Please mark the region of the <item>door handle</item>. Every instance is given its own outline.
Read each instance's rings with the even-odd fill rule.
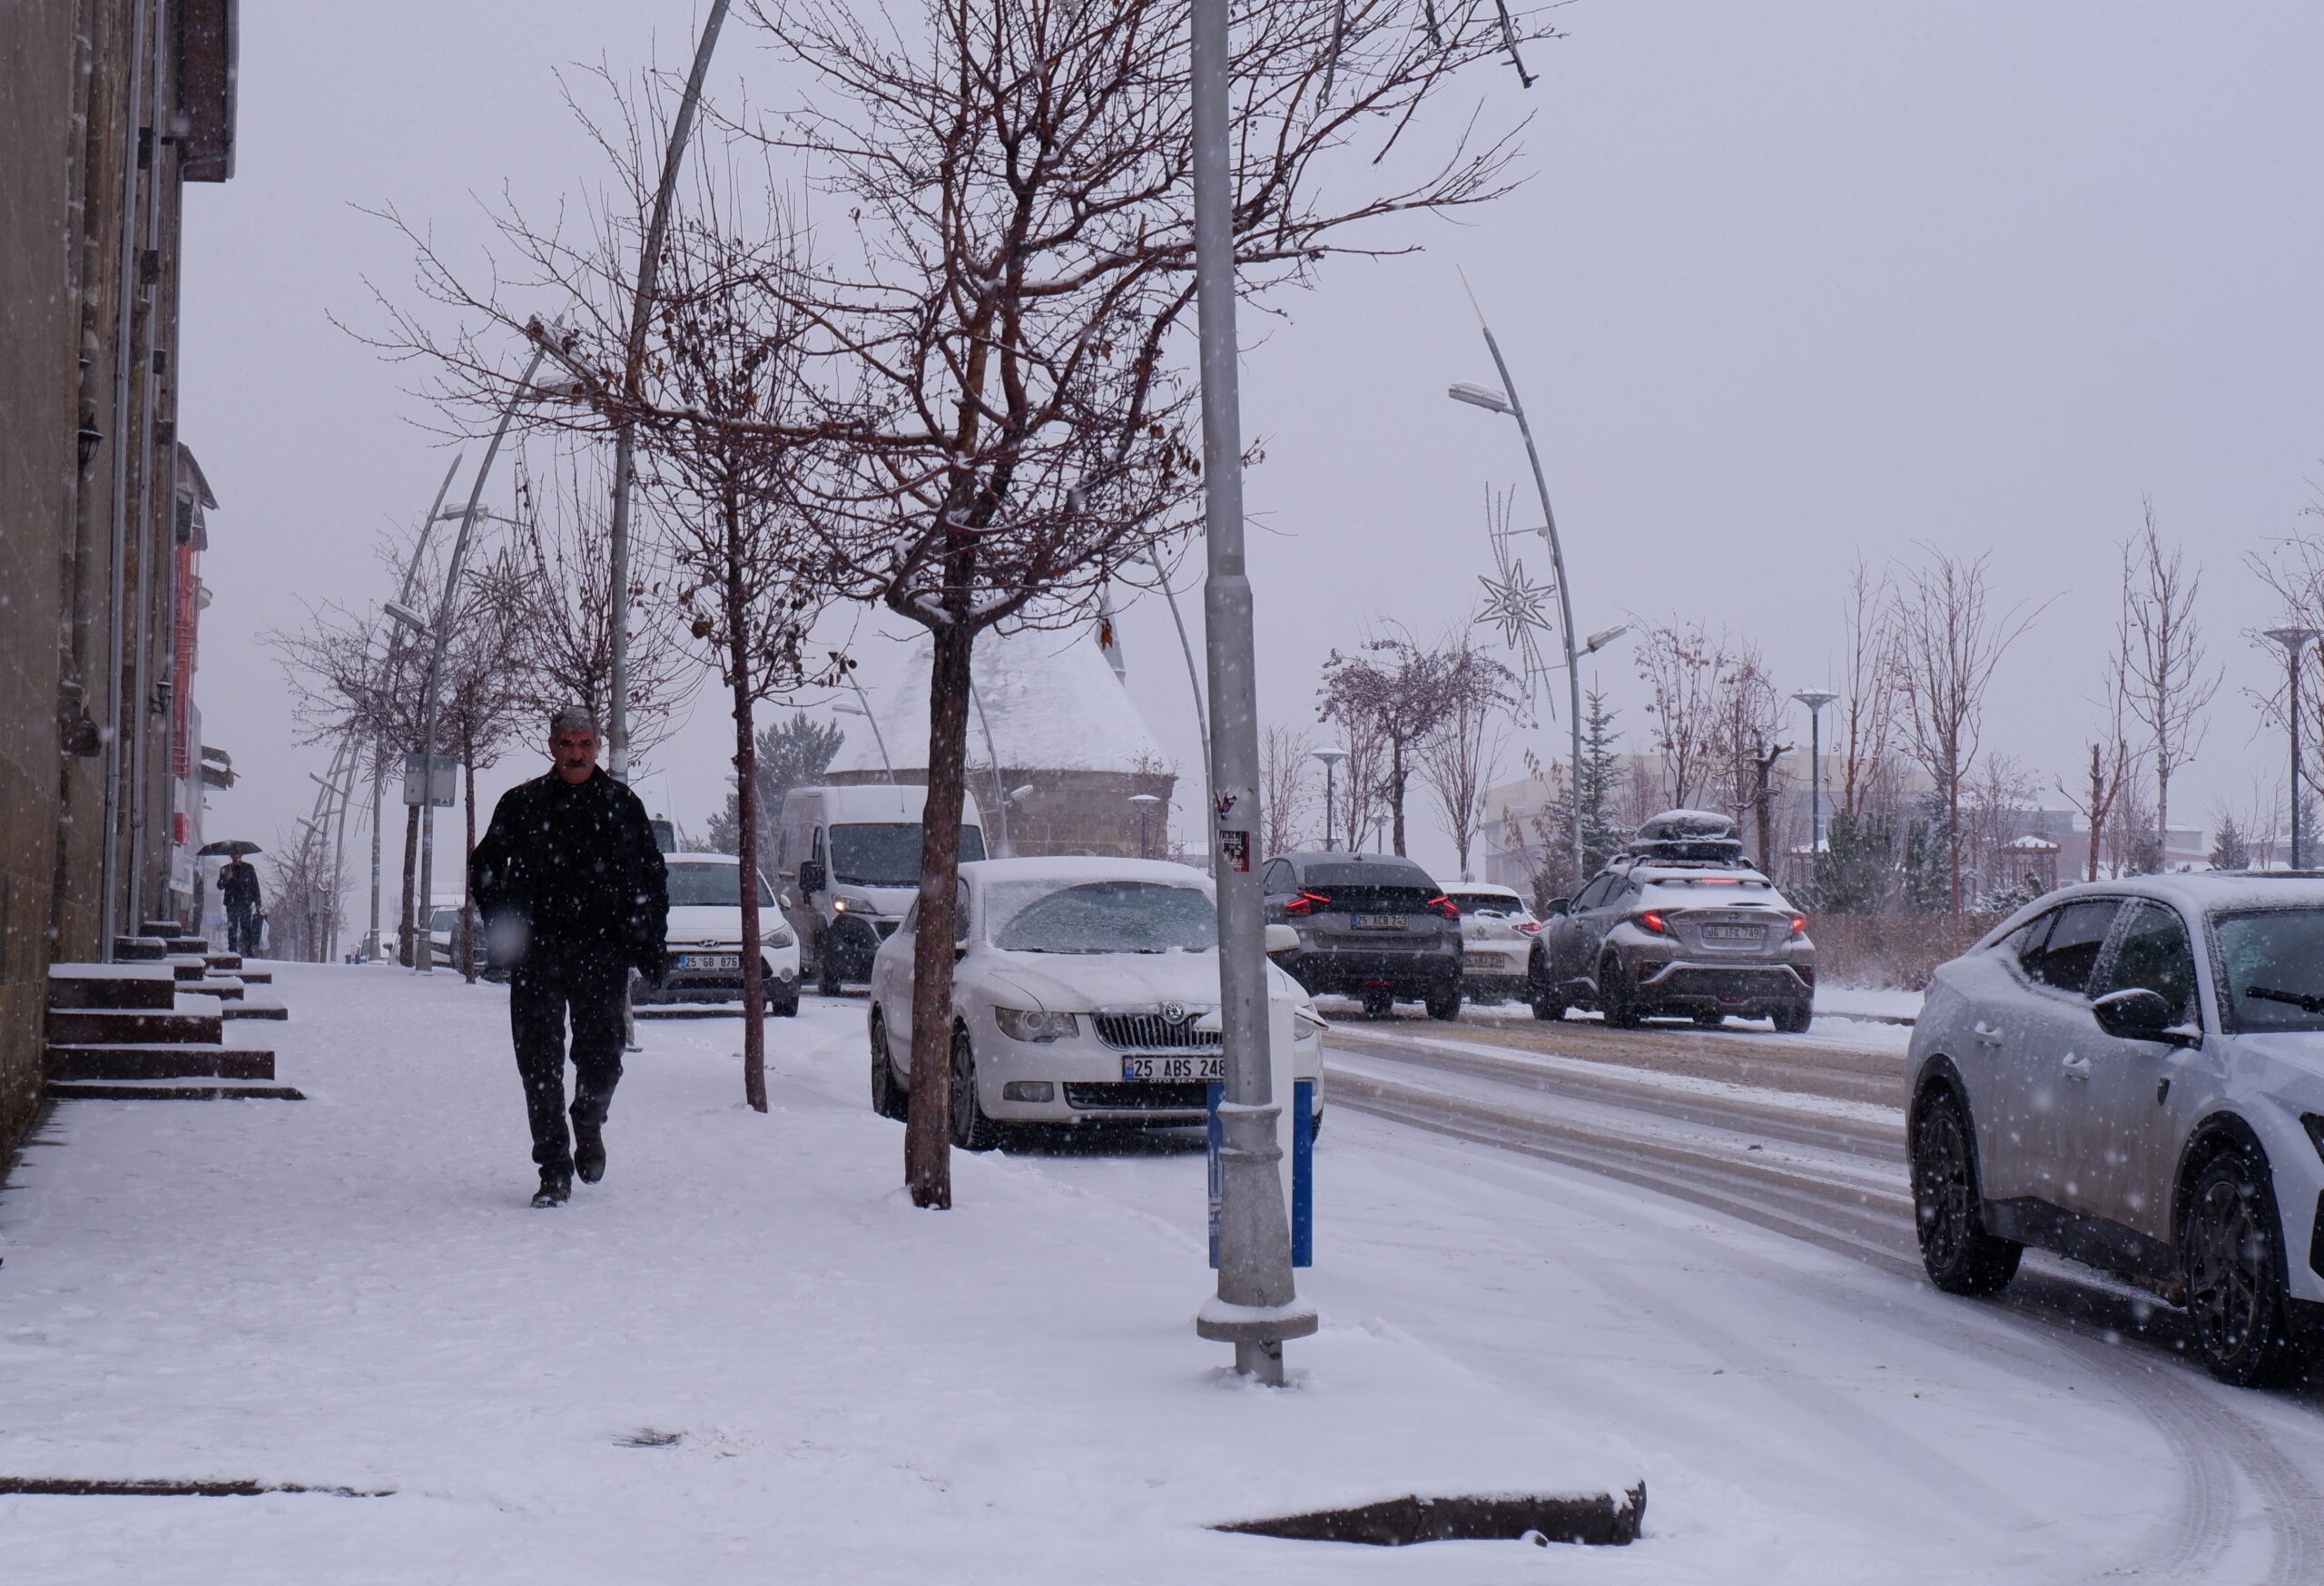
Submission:
[[[2062,1060],[2062,1069],[2068,1078],[2086,1081],[2091,1078],[2091,1068],[2089,1059],[2069,1053]]]
[[[1989,1026],[1981,1020],[1973,1025],[1973,1036],[1979,1045],[1998,1047],[2003,1043],[2004,1032],[1997,1028]]]

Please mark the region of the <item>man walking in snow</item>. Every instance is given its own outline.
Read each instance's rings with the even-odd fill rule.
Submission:
[[[667,901],[666,868],[641,801],[596,765],[600,738],[596,719],[587,710],[567,706],[548,723],[552,771],[505,793],[470,861],[470,889],[482,912],[490,960],[511,970],[510,1010],[515,1051],[525,1090],[540,1187],[531,1204],[552,1207],[566,1201],[576,1172],[586,1184],[600,1181],[606,1164],[603,1130],[621,1066],[629,972],[634,969],[657,981],[663,971]],[[567,1010],[576,1080],[568,1132],[564,1087]]]
[[[238,954],[255,957],[259,943],[259,921],[261,903],[261,885],[255,870],[244,856],[235,852],[219,871],[218,888],[227,913],[229,951]]]

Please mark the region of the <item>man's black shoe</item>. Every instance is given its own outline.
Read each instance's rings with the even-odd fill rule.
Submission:
[[[567,1175],[543,1173],[539,1187],[530,1203],[537,1208],[562,1206],[568,1200],[570,1194],[570,1178]]]
[[[601,1128],[576,1125],[574,1155],[576,1173],[584,1183],[596,1184],[603,1178],[606,1163],[606,1154]]]

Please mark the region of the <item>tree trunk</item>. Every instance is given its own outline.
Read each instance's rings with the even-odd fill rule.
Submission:
[[[2158,871],[2167,871],[2168,813],[2168,790],[2171,773],[2167,765],[2158,764],[2157,771],[2158,795],[2156,823]]]
[[[1404,758],[1405,745],[1402,737],[1391,740],[1391,776],[1392,831],[1394,852],[1401,857],[1406,854],[1404,808],[1407,775]]]
[[[922,816],[923,840],[913,965],[911,1051],[905,1165],[908,1187],[916,1206],[944,1210],[950,1207],[949,1118],[951,1105],[950,1060],[953,1031],[952,983],[960,828],[964,806],[965,765],[973,632],[957,621],[931,628],[932,659],[927,795]]]
[[[457,950],[465,982],[473,985],[478,978],[476,911],[469,882],[470,864],[477,842],[475,755],[472,743],[465,738],[462,744],[465,789],[465,827],[462,866],[463,901],[457,940]]]
[[[1959,818],[1960,799],[1959,794],[1960,768],[1955,755],[1949,764],[1946,781],[1947,841],[1950,891],[1950,914],[1955,918],[1962,912],[1961,839]]]
[[[2086,880],[2094,882],[2098,878],[2099,855],[2107,809],[2101,746],[2093,743],[2091,753],[2090,815],[2090,838],[2086,866]]]
[[[399,959],[405,968],[415,968],[418,962],[414,951],[415,922],[418,918],[415,908],[421,810],[417,804],[408,807],[402,870],[400,925],[399,931]]]
[[[746,1104],[761,1114],[768,1110],[764,1053],[765,989],[761,952],[761,923],[759,909],[755,737],[753,733],[752,676],[743,599],[738,527],[731,517],[728,532],[729,572],[724,592],[735,740],[734,763],[738,789],[746,790],[738,799],[737,841],[742,924],[741,951],[744,1020],[743,1072]]]

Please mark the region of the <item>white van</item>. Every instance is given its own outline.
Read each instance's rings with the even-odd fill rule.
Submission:
[[[787,794],[774,832],[773,862],[783,912],[797,935],[803,958],[802,979],[812,975],[822,995],[837,994],[842,981],[868,982],[874,954],[918,895],[926,788],[916,784],[796,787]],[[961,862],[982,860],[986,850],[978,810],[971,797],[964,804],[960,846]]]

